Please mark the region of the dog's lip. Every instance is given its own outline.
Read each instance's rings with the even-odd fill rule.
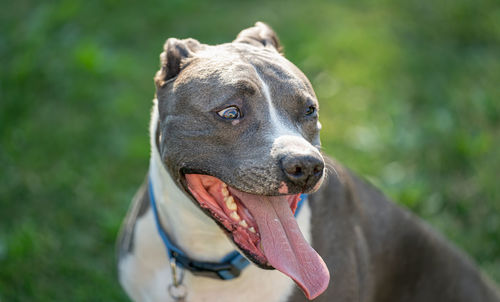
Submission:
[[[198,174],[188,173],[183,176],[183,180],[185,189],[193,198],[196,204],[221,226],[223,230],[227,233],[242,252],[255,263],[261,267],[267,269],[273,268],[267,264],[267,260],[260,245],[260,235],[257,224],[251,214],[241,202],[238,198],[230,193],[233,189],[228,186],[218,178],[207,174]]]
[[[205,207],[204,208],[197,195],[190,188],[186,175],[198,175],[212,177],[216,179],[226,186],[228,190],[237,201],[239,205],[242,205],[247,214],[244,219],[247,223],[249,222],[252,224],[246,229],[254,228],[257,235],[260,235],[256,222],[252,215],[237,196],[238,192],[243,193],[254,194],[253,192],[249,192],[246,190],[237,188],[225,182],[220,178],[212,175],[204,171],[184,168],[184,169],[179,170],[180,182],[184,190],[191,196],[193,201],[198,207],[209,215],[230,236],[240,250],[251,260],[260,267],[264,269],[274,269],[268,262],[263,253],[262,247],[258,241],[256,247],[258,250],[260,255],[256,255],[255,250],[253,251],[246,249],[236,242],[233,233],[235,230],[227,225],[221,218],[224,215],[220,212],[216,212]],[[295,213],[301,193],[297,194],[285,194],[280,191],[268,196],[293,196],[296,198],[289,199],[290,210]]]
[[[268,262],[264,254],[260,240],[260,233],[255,219],[238,196],[242,193],[254,194],[253,193],[245,192],[225,183],[224,181],[217,177],[203,172],[197,173],[198,171],[186,169],[180,172],[180,182],[185,191],[191,196],[193,201],[198,207],[209,215],[229,236],[240,250],[251,260],[257,265],[264,269],[274,269]],[[223,196],[218,196],[218,200],[219,205],[215,205],[214,200],[217,199],[213,194],[218,195],[212,190],[206,190],[206,188],[201,188],[198,184],[198,190],[193,187],[196,186],[187,179],[191,176],[191,182],[193,182],[192,176],[207,178],[211,178],[219,184],[226,188],[229,195],[233,197],[237,206],[237,216],[241,216],[241,220],[235,221],[231,218],[229,210],[220,204]],[[300,194],[285,194],[279,193],[276,195],[286,196],[291,210],[294,213],[300,199]],[[238,221],[244,221],[247,226],[241,226]],[[253,241],[253,244],[248,245],[248,241]],[[198,192],[203,191],[211,196]],[[213,198],[211,201],[206,200]]]
[[[256,246],[250,249],[248,245],[245,247],[237,242],[242,240],[241,237],[251,237],[255,240],[255,235],[259,235],[257,224],[250,222],[254,220],[248,217],[249,214],[244,216],[244,214],[240,213],[240,209],[238,209],[238,214],[245,218],[245,219],[249,225],[246,229],[246,234],[241,232],[243,227],[230,220],[227,214],[220,211],[214,211],[214,209],[206,207],[203,202],[200,202],[200,196],[195,196],[197,195],[190,187],[188,180],[186,176],[191,175],[198,175],[212,177],[218,180],[222,184],[226,185],[226,183],[219,178],[203,171],[190,169],[183,169],[179,171],[179,181],[186,193],[191,196],[192,201],[203,211],[217,223],[221,228],[233,241],[241,252],[250,260],[263,269],[275,269],[269,265],[258,242],[256,242]],[[248,229],[252,227],[255,229],[255,234],[249,234]],[[232,188],[228,186],[227,187],[230,193]],[[238,199],[237,201],[241,205]],[[243,238],[246,240],[249,238]]]

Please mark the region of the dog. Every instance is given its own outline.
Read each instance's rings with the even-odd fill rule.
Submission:
[[[471,260],[412,214],[389,201],[383,194],[336,162],[320,153],[318,102],[312,86],[304,74],[283,56],[278,38],[268,25],[258,22],[253,27],[243,30],[233,42],[214,46],[205,45],[193,39],[168,39],[160,56],[161,68],[155,76],[156,91],[150,126],[151,157],[148,175],[133,200],[118,239],[118,269],[120,283],[133,301],[303,301],[309,299],[327,301],[500,301],[500,295],[494,284],[479,272]]]

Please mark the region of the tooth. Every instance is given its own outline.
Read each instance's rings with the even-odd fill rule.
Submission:
[[[234,198],[231,196],[227,197],[229,198],[225,198],[225,202],[228,209],[235,211],[237,208],[237,206],[235,202],[234,203]]]
[[[246,221],[245,220],[241,220],[239,223],[239,225],[246,228],[247,226],[248,228],[248,225]]]
[[[222,187],[225,188],[227,188],[227,184],[226,183],[222,183]]]
[[[256,232],[254,228],[255,227],[250,227],[248,230],[253,233],[255,233]]]
[[[240,216],[234,211],[230,213],[230,216],[232,219],[237,221],[240,220]]]
[[[229,193],[226,187],[223,187],[221,190],[221,191],[224,197],[225,195],[225,197],[230,195],[229,194]]]

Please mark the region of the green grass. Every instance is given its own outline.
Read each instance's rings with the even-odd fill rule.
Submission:
[[[205,43],[220,43],[232,40],[240,30],[261,19],[273,26],[284,44],[287,57],[306,73],[313,83],[321,104],[322,138],[325,151],[378,186],[392,198],[424,218],[472,256],[489,275],[500,282],[500,55],[500,5],[495,1],[444,0],[438,3],[415,0],[405,1],[296,1],[292,2],[182,1],[26,1],[3,3],[0,18],[0,301],[128,301],[117,282],[114,255],[115,237],[132,195],[146,173],[148,158],[147,122],[154,90],[152,78],[158,67],[158,56],[167,37],[193,37]]]

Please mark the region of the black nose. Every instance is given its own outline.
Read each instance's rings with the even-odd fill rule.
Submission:
[[[301,188],[306,191],[312,188],[319,180],[323,174],[324,166],[324,161],[320,158],[309,155],[287,155],[281,159],[281,167],[285,175],[291,183]]]

